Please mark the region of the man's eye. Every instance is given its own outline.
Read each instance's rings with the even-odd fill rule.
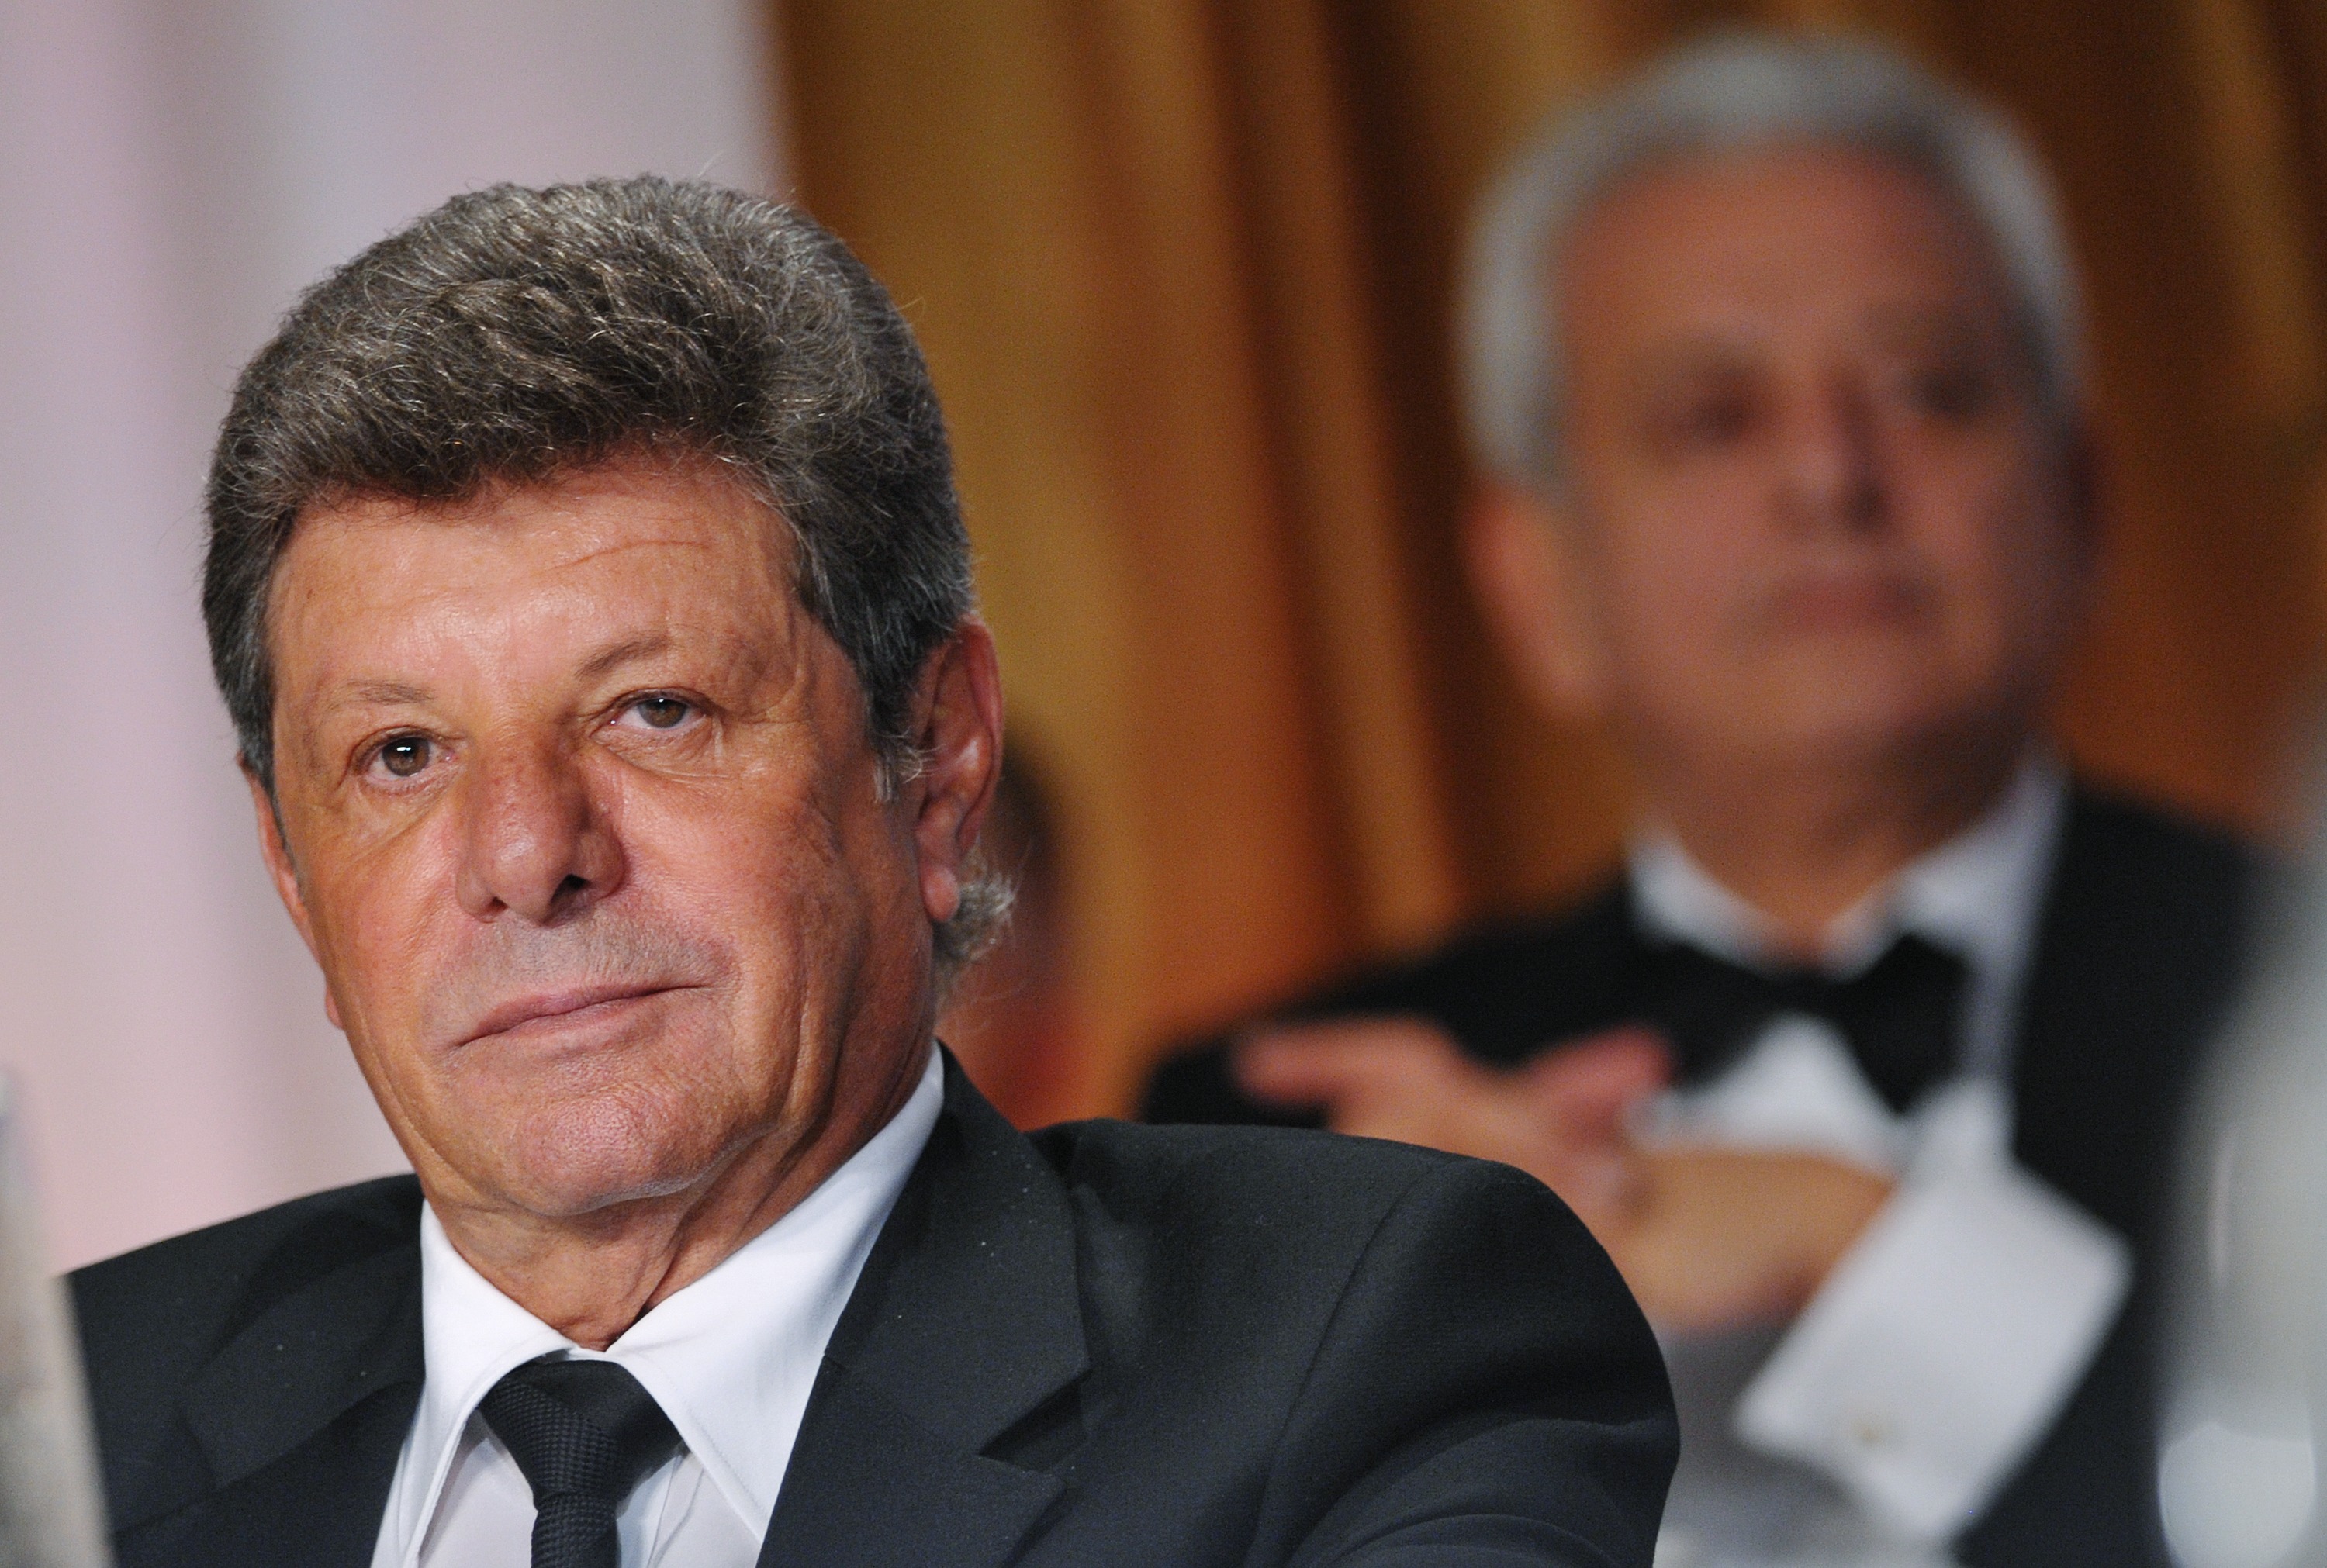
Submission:
[[[1752,398],[1741,391],[1723,387],[1677,398],[1655,410],[1649,425],[1652,446],[1668,458],[1679,458],[1692,453],[1725,449],[1735,445],[1750,434],[1757,414]]]
[[[1978,366],[1970,364],[1941,364],[1913,370],[1907,378],[1909,398],[1920,412],[1948,423],[1967,423],[1983,413],[1991,400],[1991,382]]]
[[[666,695],[658,695],[640,698],[632,703],[630,710],[645,726],[658,730],[670,730],[678,727],[695,711],[693,705],[680,698]]]
[[[400,779],[410,779],[426,769],[434,756],[434,743],[423,736],[402,736],[392,739],[381,746],[375,757],[376,764],[390,776]]]
[[[1703,398],[1686,406],[1676,425],[1677,435],[1688,443],[1705,447],[1733,444],[1745,434],[1752,422],[1752,410],[1747,399],[1742,396],[1725,395]]]

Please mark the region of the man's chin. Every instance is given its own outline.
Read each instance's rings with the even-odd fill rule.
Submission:
[[[674,1197],[706,1185],[726,1162],[733,1143],[706,1138],[702,1112],[663,1111],[634,1103],[586,1103],[555,1105],[504,1124],[498,1136],[472,1146],[467,1157],[446,1160],[450,1173],[481,1206],[544,1219],[562,1220],[612,1212],[629,1205]]]
[[[1726,705],[1731,724],[1743,716],[1762,745],[1798,758],[1875,759],[1918,751],[1936,735],[1960,733],[1974,716],[1987,714],[2000,704],[1996,693],[1958,689],[1958,683],[1936,677],[1929,658],[1896,659],[1881,657],[1883,650],[1862,650],[1855,657],[1829,649],[1836,657],[1792,659]]]
[[[702,1186],[711,1172],[701,1169],[687,1171],[565,1168],[512,1172],[500,1197],[512,1208],[543,1220],[578,1220],[593,1215],[612,1216],[634,1205],[673,1199]]]

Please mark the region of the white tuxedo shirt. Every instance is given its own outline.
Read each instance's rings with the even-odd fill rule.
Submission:
[[[1683,1454],[1658,1568],[1753,1568],[1792,1562],[1939,1563],[1942,1544],[1973,1518],[2059,1413],[2114,1321],[2131,1277],[2129,1245],[2014,1163],[2010,1155],[2011,1036],[2065,814],[2068,782],[2056,763],[2033,759],[1986,817],[1914,863],[1828,930],[1823,966],[1841,978],[1871,966],[1898,935],[1912,932],[1962,957],[1967,969],[1957,1076],[1903,1115],[1894,1115],[1859,1072],[1847,1046],[1826,1022],[1800,1014],[1779,1016],[1712,1082],[1663,1097],[1646,1129],[1650,1138],[1823,1153],[1897,1177],[1898,1190],[1803,1313],[1781,1332],[1666,1340],[1686,1428],[1691,1406],[1719,1405],[1738,1454]],[[1670,835],[1648,832],[1634,845],[1629,868],[1642,927],[1747,966],[1771,966],[1776,948],[1765,919],[1696,866]],[[1796,1484],[1795,1468],[1822,1478],[1824,1485]]]

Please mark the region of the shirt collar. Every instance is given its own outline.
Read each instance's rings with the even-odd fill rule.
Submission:
[[[933,1049],[920,1082],[896,1115],[807,1198],[705,1275],[656,1305],[602,1355],[629,1368],[654,1397],[731,1507],[749,1521],[770,1518],[824,1351],[869,1251],[934,1128],[943,1099],[941,1060]],[[420,1239],[425,1385],[398,1473],[426,1484],[397,1488],[390,1522],[400,1533],[395,1561],[408,1561],[428,1526],[472,1413],[495,1383],[513,1367],[547,1353],[598,1358],[546,1325],[484,1279],[453,1246],[432,1208],[424,1207]]]
[[[1962,957],[1974,972],[2007,985],[2015,982],[2032,940],[2066,804],[2066,771],[2048,754],[2037,752],[2023,762],[1996,805],[1965,831],[1918,858],[1828,926],[1824,966],[1844,975],[1870,965],[1901,933],[1914,932]],[[1779,948],[1770,919],[1704,872],[1670,833],[1651,828],[1636,838],[1629,856],[1638,918],[1645,929],[1748,966],[1769,966]]]

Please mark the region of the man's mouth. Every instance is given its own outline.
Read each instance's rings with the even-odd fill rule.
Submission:
[[[1930,595],[1922,583],[1902,574],[1869,572],[1808,574],[1786,584],[1769,600],[1767,609],[1775,624],[1800,630],[1854,630],[1920,620],[1931,611]]]
[[[629,1006],[683,988],[658,983],[630,982],[571,987],[537,993],[505,1002],[488,1012],[462,1042],[465,1045],[493,1037],[585,1024],[626,1010]]]

